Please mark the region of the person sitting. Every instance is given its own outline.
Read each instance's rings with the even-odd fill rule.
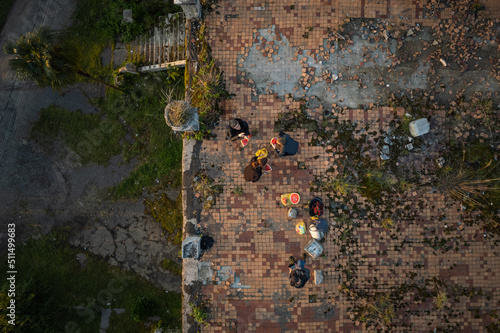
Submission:
[[[263,173],[263,168],[266,166],[267,162],[267,158],[259,158],[255,156],[250,160],[250,164],[244,169],[244,179],[247,181],[252,182],[256,182],[259,180]]]
[[[307,269],[305,267],[306,254],[304,253],[301,261],[300,259],[297,263],[292,255],[290,258],[289,272],[290,284],[296,288],[303,288],[306,283],[310,277],[310,271]]]
[[[299,146],[299,144],[296,140],[292,139],[289,135],[283,132],[279,132],[279,138],[276,139],[276,144],[272,144],[279,157],[286,156],[291,156],[296,154],[298,150]]]
[[[238,139],[241,139],[245,137],[250,137],[249,127],[247,122],[242,120],[238,118],[235,118],[229,122],[229,127],[230,137],[231,141],[234,141]]]

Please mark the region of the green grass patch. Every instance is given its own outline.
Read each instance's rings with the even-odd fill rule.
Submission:
[[[113,197],[118,198],[134,198],[140,196],[144,189],[154,184],[176,187],[180,186],[182,179],[181,169],[182,153],[182,141],[180,137],[174,134],[170,127],[166,125],[164,118],[165,103],[162,98],[162,92],[168,87],[175,87],[179,95],[185,94],[182,82],[183,72],[179,69],[173,68],[164,72],[138,76],[127,76],[125,88],[128,92],[124,95],[118,92],[110,92],[107,99],[100,100],[98,104],[107,113],[118,113],[128,127],[131,138],[124,146],[124,155],[125,161],[129,161],[133,158],[138,158],[139,164],[128,178],[111,190]]]
[[[176,244],[182,244],[182,238],[183,217],[182,210],[182,199],[181,195],[174,201],[168,198],[164,193],[152,199],[145,199],[145,212],[153,217],[155,221],[161,224],[164,229],[169,235],[169,240]]]
[[[114,268],[87,252],[67,245],[64,232],[58,231],[44,236],[38,240],[33,240],[22,246],[16,247],[16,269],[18,273],[16,277],[16,326],[5,325],[6,316],[5,307],[8,302],[7,259],[3,258],[0,264],[1,273],[0,312],[0,326],[5,328],[2,332],[77,332],[79,328],[83,332],[97,332],[100,325],[100,308],[127,308],[126,312],[120,316],[120,321],[134,323],[131,313],[132,306],[139,297],[145,296],[152,300],[156,306],[150,315],[159,315],[166,328],[181,328],[181,294],[167,293],[155,287],[137,275]],[[77,254],[83,252],[87,255],[87,264],[83,268],[76,258]],[[143,323],[136,323],[133,332],[151,332]],[[128,329],[122,330],[112,327],[107,332],[132,332]],[[75,310],[73,306],[81,306],[85,309]]]
[[[182,276],[182,265],[181,265],[176,262],[169,259],[165,259],[162,264],[162,266],[165,270],[170,271],[170,272],[179,276]]]
[[[120,142],[125,133],[124,127],[117,121],[118,119],[103,113],[83,113],[79,111],[72,112],[53,104],[46,108],[40,110],[40,117],[32,128],[31,137],[43,145],[49,145],[51,141],[55,138],[59,139],[66,143],[69,147],[81,157],[81,163],[86,164],[93,163],[106,165],[111,157],[120,153],[122,149]]]
[[[164,118],[165,103],[162,99],[162,91],[168,87],[174,87],[181,96],[185,92],[182,83],[182,70],[173,69],[160,73],[126,77],[125,93],[109,90],[107,96],[93,101],[101,110],[97,113],[86,113],[69,111],[54,105],[41,110],[40,118],[33,126],[31,136],[41,144],[48,147],[54,139],[59,139],[80,156],[83,164],[93,163],[106,165],[111,157],[123,153],[125,163],[137,158],[138,164],[128,177],[111,189],[112,197],[118,199],[127,199],[140,197],[144,190],[163,186],[178,187],[181,183],[182,140],[166,124]]]

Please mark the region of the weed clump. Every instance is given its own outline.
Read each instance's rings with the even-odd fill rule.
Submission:
[[[196,45],[198,56],[198,71],[192,76],[192,80],[185,80],[190,83],[188,94],[193,106],[198,108],[200,124],[200,131],[195,133],[186,133],[185,137],[199,140],[211,138],[211,130],[219,121],[224,111],[221,106],[222,101],[230,99],[232,95],[226,90],[223,78],[223,74],[216,65],[215,60],[211,56],[211,50],[206,37],[206,27],[203,23],[198,31]]]
[[[217,197],[223,192],[223,185],[220,183],[216,183],[213,178],[206,174],[207,173],[203,170],[194,175],[193,185],[193,189],[200,201],[204,204],[204,209],[211,209],[216,202]]]
[[[437,309],[441,309],[444,307],[448,300],[448,297],[446,291],[440,290],[437,294],[433,299],[434,304]]]
[[[193,303],[189,303],[190,306],[192,310],[192,314],[191,315],[196,322],[200,325],[204,325],[207,318],[208,318],[208,314],[206,308],[202,303],[198,305],[194,305]]]

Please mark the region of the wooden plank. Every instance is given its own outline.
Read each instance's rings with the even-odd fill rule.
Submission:
[[[177,61],[165,63],[154,65],[139,67],[137,70],[142,73],[149,72],[153,72],[165,70],[170,66],[177,67],[185,67],[186,61],[187,60],[180,60],[178,61]]]

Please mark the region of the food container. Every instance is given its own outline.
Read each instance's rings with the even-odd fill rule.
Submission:
[[[296,232],[301,235],[304,235],[306,231],[306,227],[304,222],[300,221],[302,222],[297,223],[296,226]]]
[[[282,194],[281,197],[281,201],[284,206],[288,206],[294,204],[298,204],[300,201],[300,197],[298,193],[288,193],[286,194]]]

